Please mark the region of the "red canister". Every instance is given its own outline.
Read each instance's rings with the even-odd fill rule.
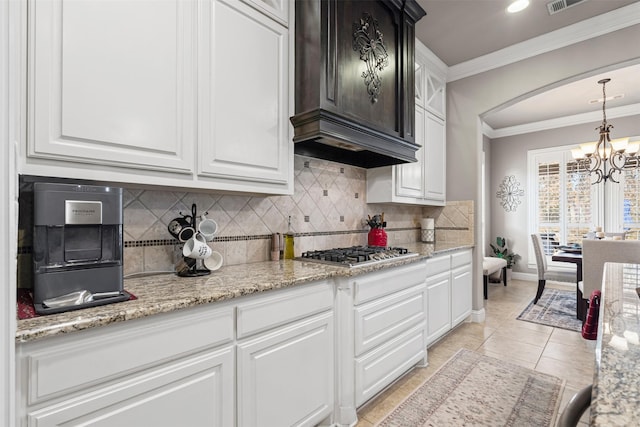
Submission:
[[[372,246],[387,247],[387,234],[383,228],[372,228],[368,234],[368,245]]]

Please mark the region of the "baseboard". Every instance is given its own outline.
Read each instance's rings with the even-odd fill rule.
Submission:
[[[486,313],[484,307],[482,309],[478,310],[472,310],[471,314],[470,315],[470,321],[476,323],[481,323],[485,321],[485,317]]]

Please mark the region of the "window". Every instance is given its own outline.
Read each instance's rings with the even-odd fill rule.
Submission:
[[[597,225],[604,227],[605,231],[614,232],[627,231],[626,239],[640,240],[640,162],[636,159],[628,160],[622,175],[615,177],[621,182],[592,185],[588,171],[573,160],[570,151],[575,145],[528,151],[529,189],[529,233],[540,233],[543,239],[545,253],[550,256],[558,246],[573,243],[580,243],[584,236]]]
[[[542,237],[545,253],[550,256],[558,246],[571,243],[579,243],[583,237],[594,225],[599,223],[596,210],[592,208],[597,197],[586,170],[572,159],[568,146],[552,149],[536,150],[529,152],[529,182],[533,184],[529,186],[533,190],[533,198],[531,202],[530,229],[532,233],[540,233]]]
[[[623,194],[622,221],[623,229],[627,231],[626,239],[640,240],[640,163],[637,158],[627,161],[623,174],[622,188]]]

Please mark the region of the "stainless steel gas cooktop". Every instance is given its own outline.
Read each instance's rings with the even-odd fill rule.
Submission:
[[[358,246],[353,247],[329,249],[303,252],[301,257],[296,258],[297,260],[323,263],[331,265],[350,267],[359,267],[392,260],[395,259],[419,256],[417,253],[409,252],[406,248],[394,247]]]

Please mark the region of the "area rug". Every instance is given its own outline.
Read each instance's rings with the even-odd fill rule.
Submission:
[[[552,289],[546,288],[540,300],[534,305],[532,301],[516,319],[579,332],[582,330],[582,322],[576,318],[576,292],[572,291]]]
[[[382,427],[453,426],[512,426],[517,427],[534,426],[554,426],[565,383],[561,379],[462,348],[406,399],[393,410],[378,426]]]

